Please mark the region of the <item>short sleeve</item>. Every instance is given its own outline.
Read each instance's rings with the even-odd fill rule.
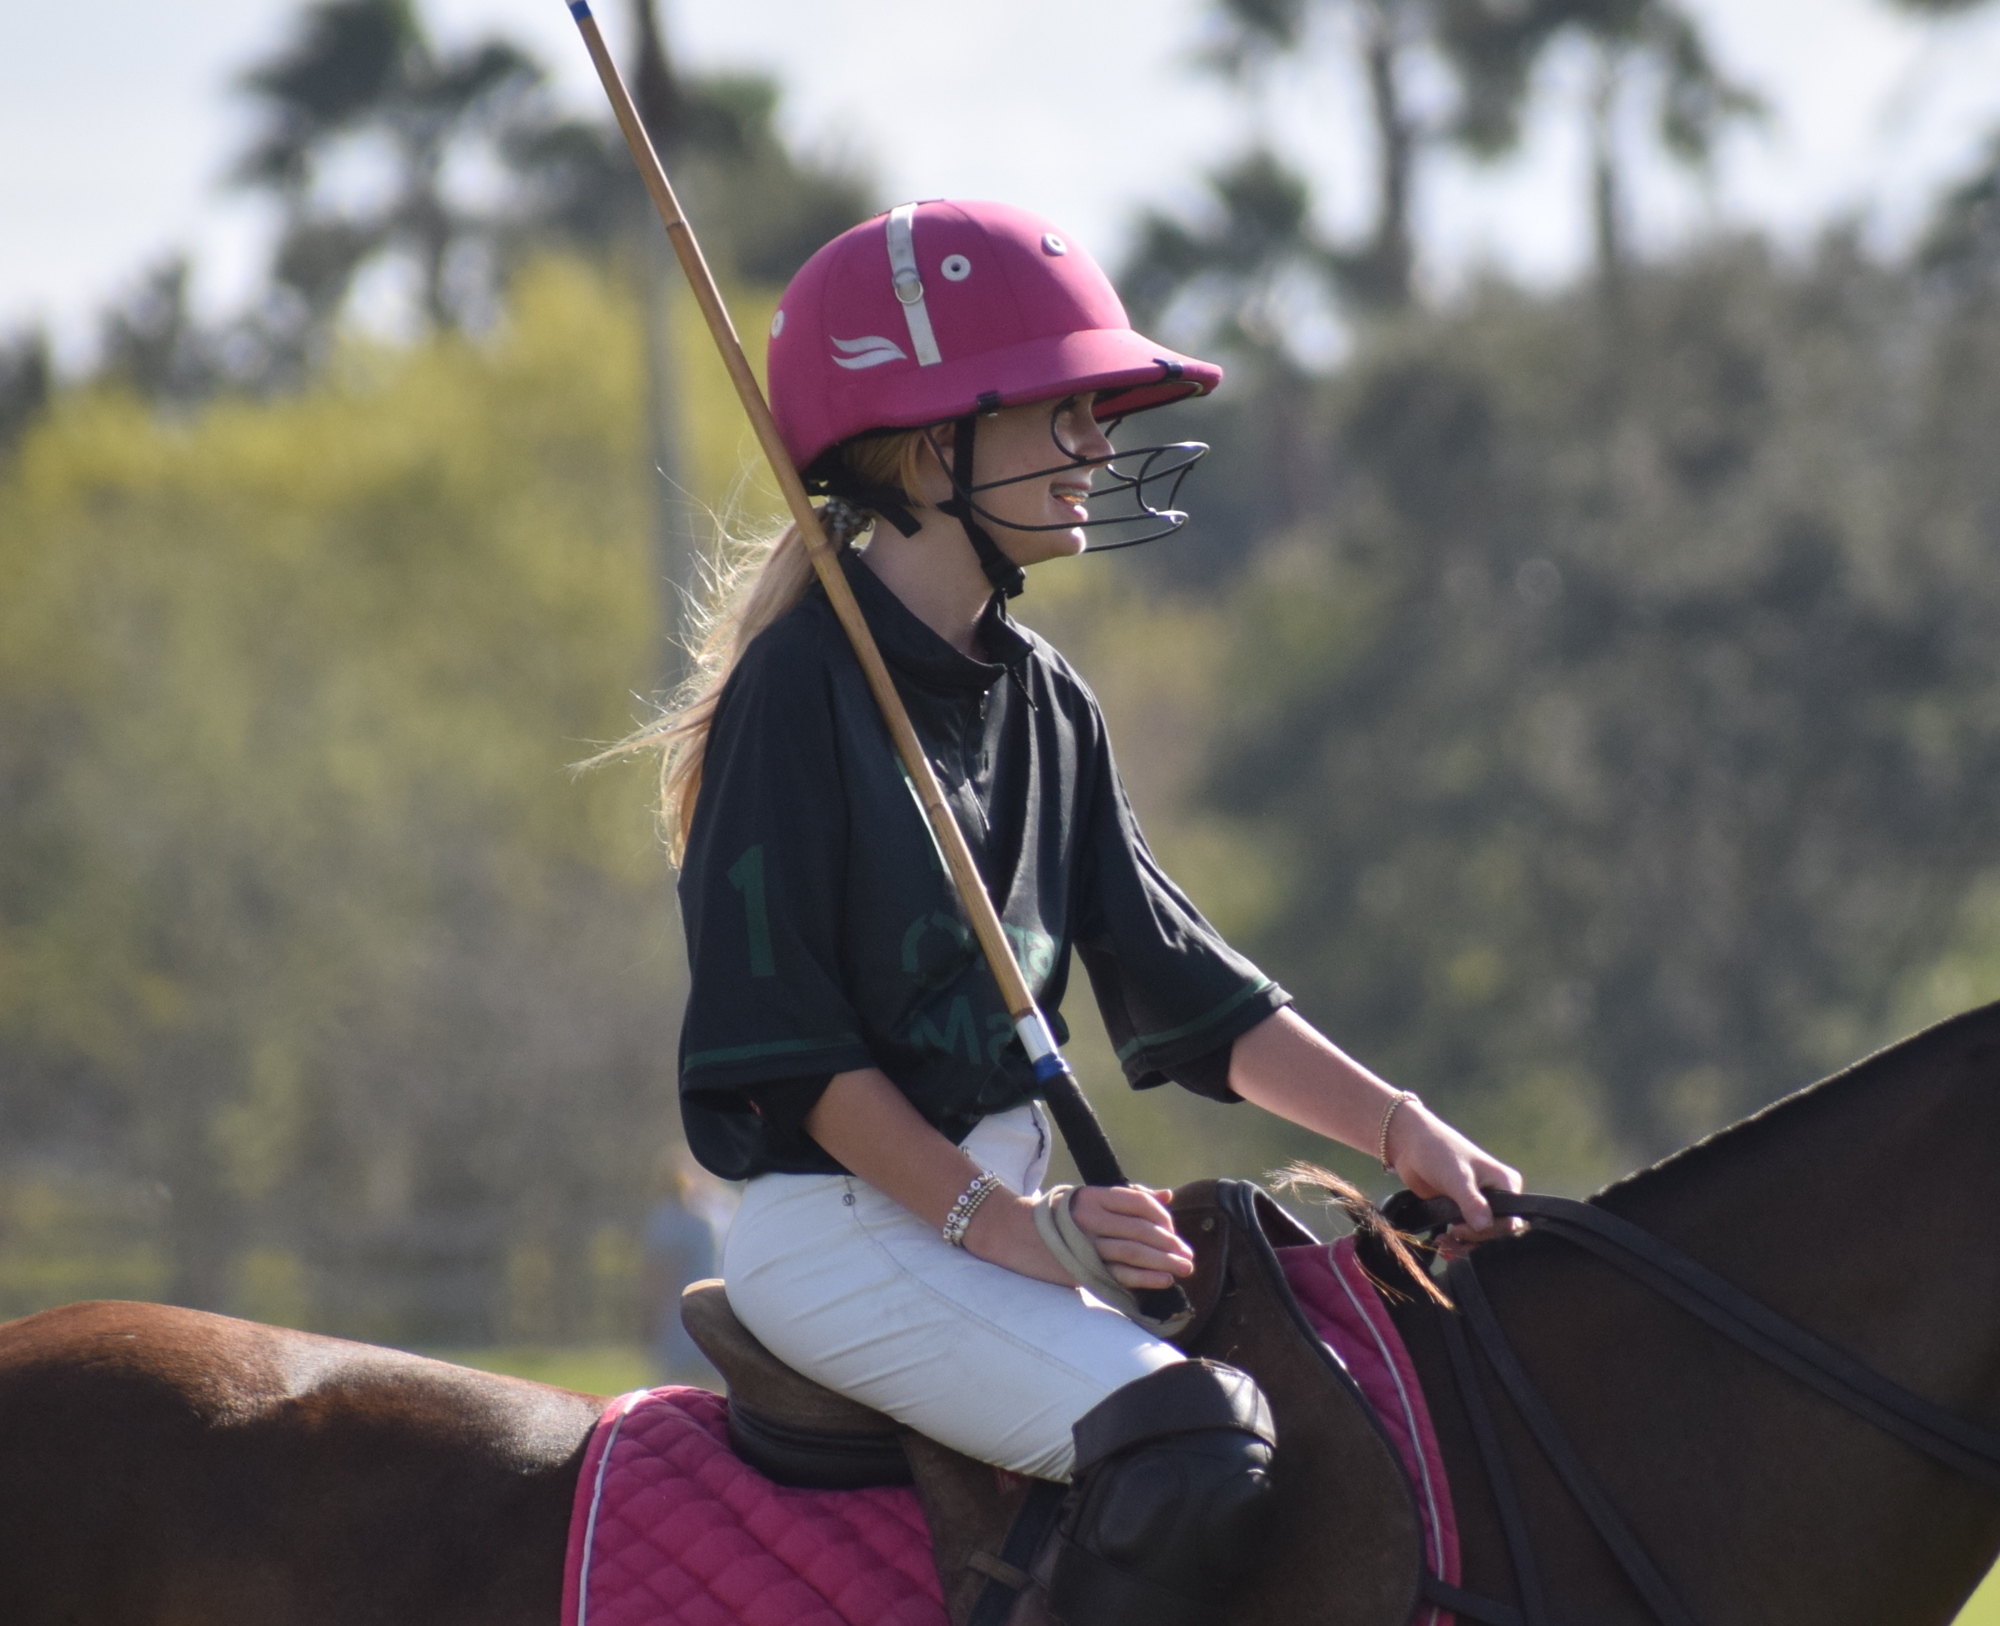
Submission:
[[[842,986],[839,932],[848,837],[837,742],[824,666],[800,655],[796,640],[754,643],[726,686],[709,733],[702,782],[678,887],[689,952],[689,997],[681,1036],[681,1093],[691,1147],[709,1168],[730,1178],[752,1172],[771,1137],[762,1116],[785,1091],[759,1102],[754,1086],[814,1076],[824,1077],[872,1064],[860,1021]]]
[[[1292,1001],[1287,993],[1226,943],[1159,866],[1140,831],[1100,728],[1082,851],[1077,946],[1122,1068],[1134,1088],[1150,1088],[1171,1079],[1200,1094],[1228,1102],[1239,1099],[1226,1083],[1226,1056],[1234,1040]]]

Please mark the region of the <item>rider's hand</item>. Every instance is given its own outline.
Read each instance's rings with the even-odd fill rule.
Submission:
[[[1519,1172],[1499,1161],[1412,1099],[1397,1110],[1390,1124],[1388,1159],[1397,1177],[1419,1198],[1448,1197],[1457,1203],[1464,1220],[1448,1230],[1440,1250],[1450,1256],[1478,1243],[1520,1228],[1518,1220],[1496,1219],[1480,1187],[1491,1187],[1519,1193],[1523,1183]]]
[[[1071,1197],[1070,1212],[1077,1225],[1090,1236],[1111,1274],[1125,1287],[1136,1290],[1165,1287],[1192,1274],[1195,1264],[1190,1247],[1175,1231],[1166,1205],[1172,1192],[1133,1186],[1108,1187],[1080,1186]]]
[[[1173,1229],[1165,1203],[1172,1193],[1128,1186],[1077,1188],[1071,1200],[1071,1216],[1090,1237],[1115,1279],[1135,1290],[1164,1286],[1193,1272],[1193,1253]],[[966,1234],[966,1248],[976,1256],[1039,1280],[1073,1286],[1072,1278],[1049,1250],[1034,1219],[1035,1199],[1001,1191],[980,1206]]]

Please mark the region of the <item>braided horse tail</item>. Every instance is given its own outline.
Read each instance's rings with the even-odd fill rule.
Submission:
[[[1322,1167],[1297,1159],[1267,1177],[1274,1188],[1291,1194],[1312,1197],[1344,1212],[1359,1237],[1370,1240],[1382,1249],[1413,1285],[1443,1308],[1451,1305],[1418,1256],[1432,1252],[1430,1243],[1393,1225],[1374,1201],[1352,1183]],[[1392,1284],[1378,1283],[1387,1292],[1397,1291]]]

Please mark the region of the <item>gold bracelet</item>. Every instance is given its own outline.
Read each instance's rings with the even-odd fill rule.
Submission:
[[[1387,1106],[1381,1121],[1378,1142],[1378,1157],[1384,1172],[1395,1173],[1394,1167],[1389,1157],[1389,1137],[1392,1120],[1399,1109],[1406,1103],[1420,1101],[1417,1092],[1404,1090],[1398,1092]]]
[[[964,1247],[966,1234],[977,1211],[990,1194],[1002,1185],[1000,1177],[990,1171],[982,1170],[954,1202],[941,1229],[942,1240],[955,1247]]]

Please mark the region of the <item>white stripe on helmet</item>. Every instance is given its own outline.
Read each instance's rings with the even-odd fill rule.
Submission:
[[[903,305],[913,349],[920,366],[938,365],[942,360],[924,301],[924,291],[915,256],[913,237],[913,222],[917,204],[909,203],[897,207],[888,214],[886,225],[887,245],[896,295]]]

